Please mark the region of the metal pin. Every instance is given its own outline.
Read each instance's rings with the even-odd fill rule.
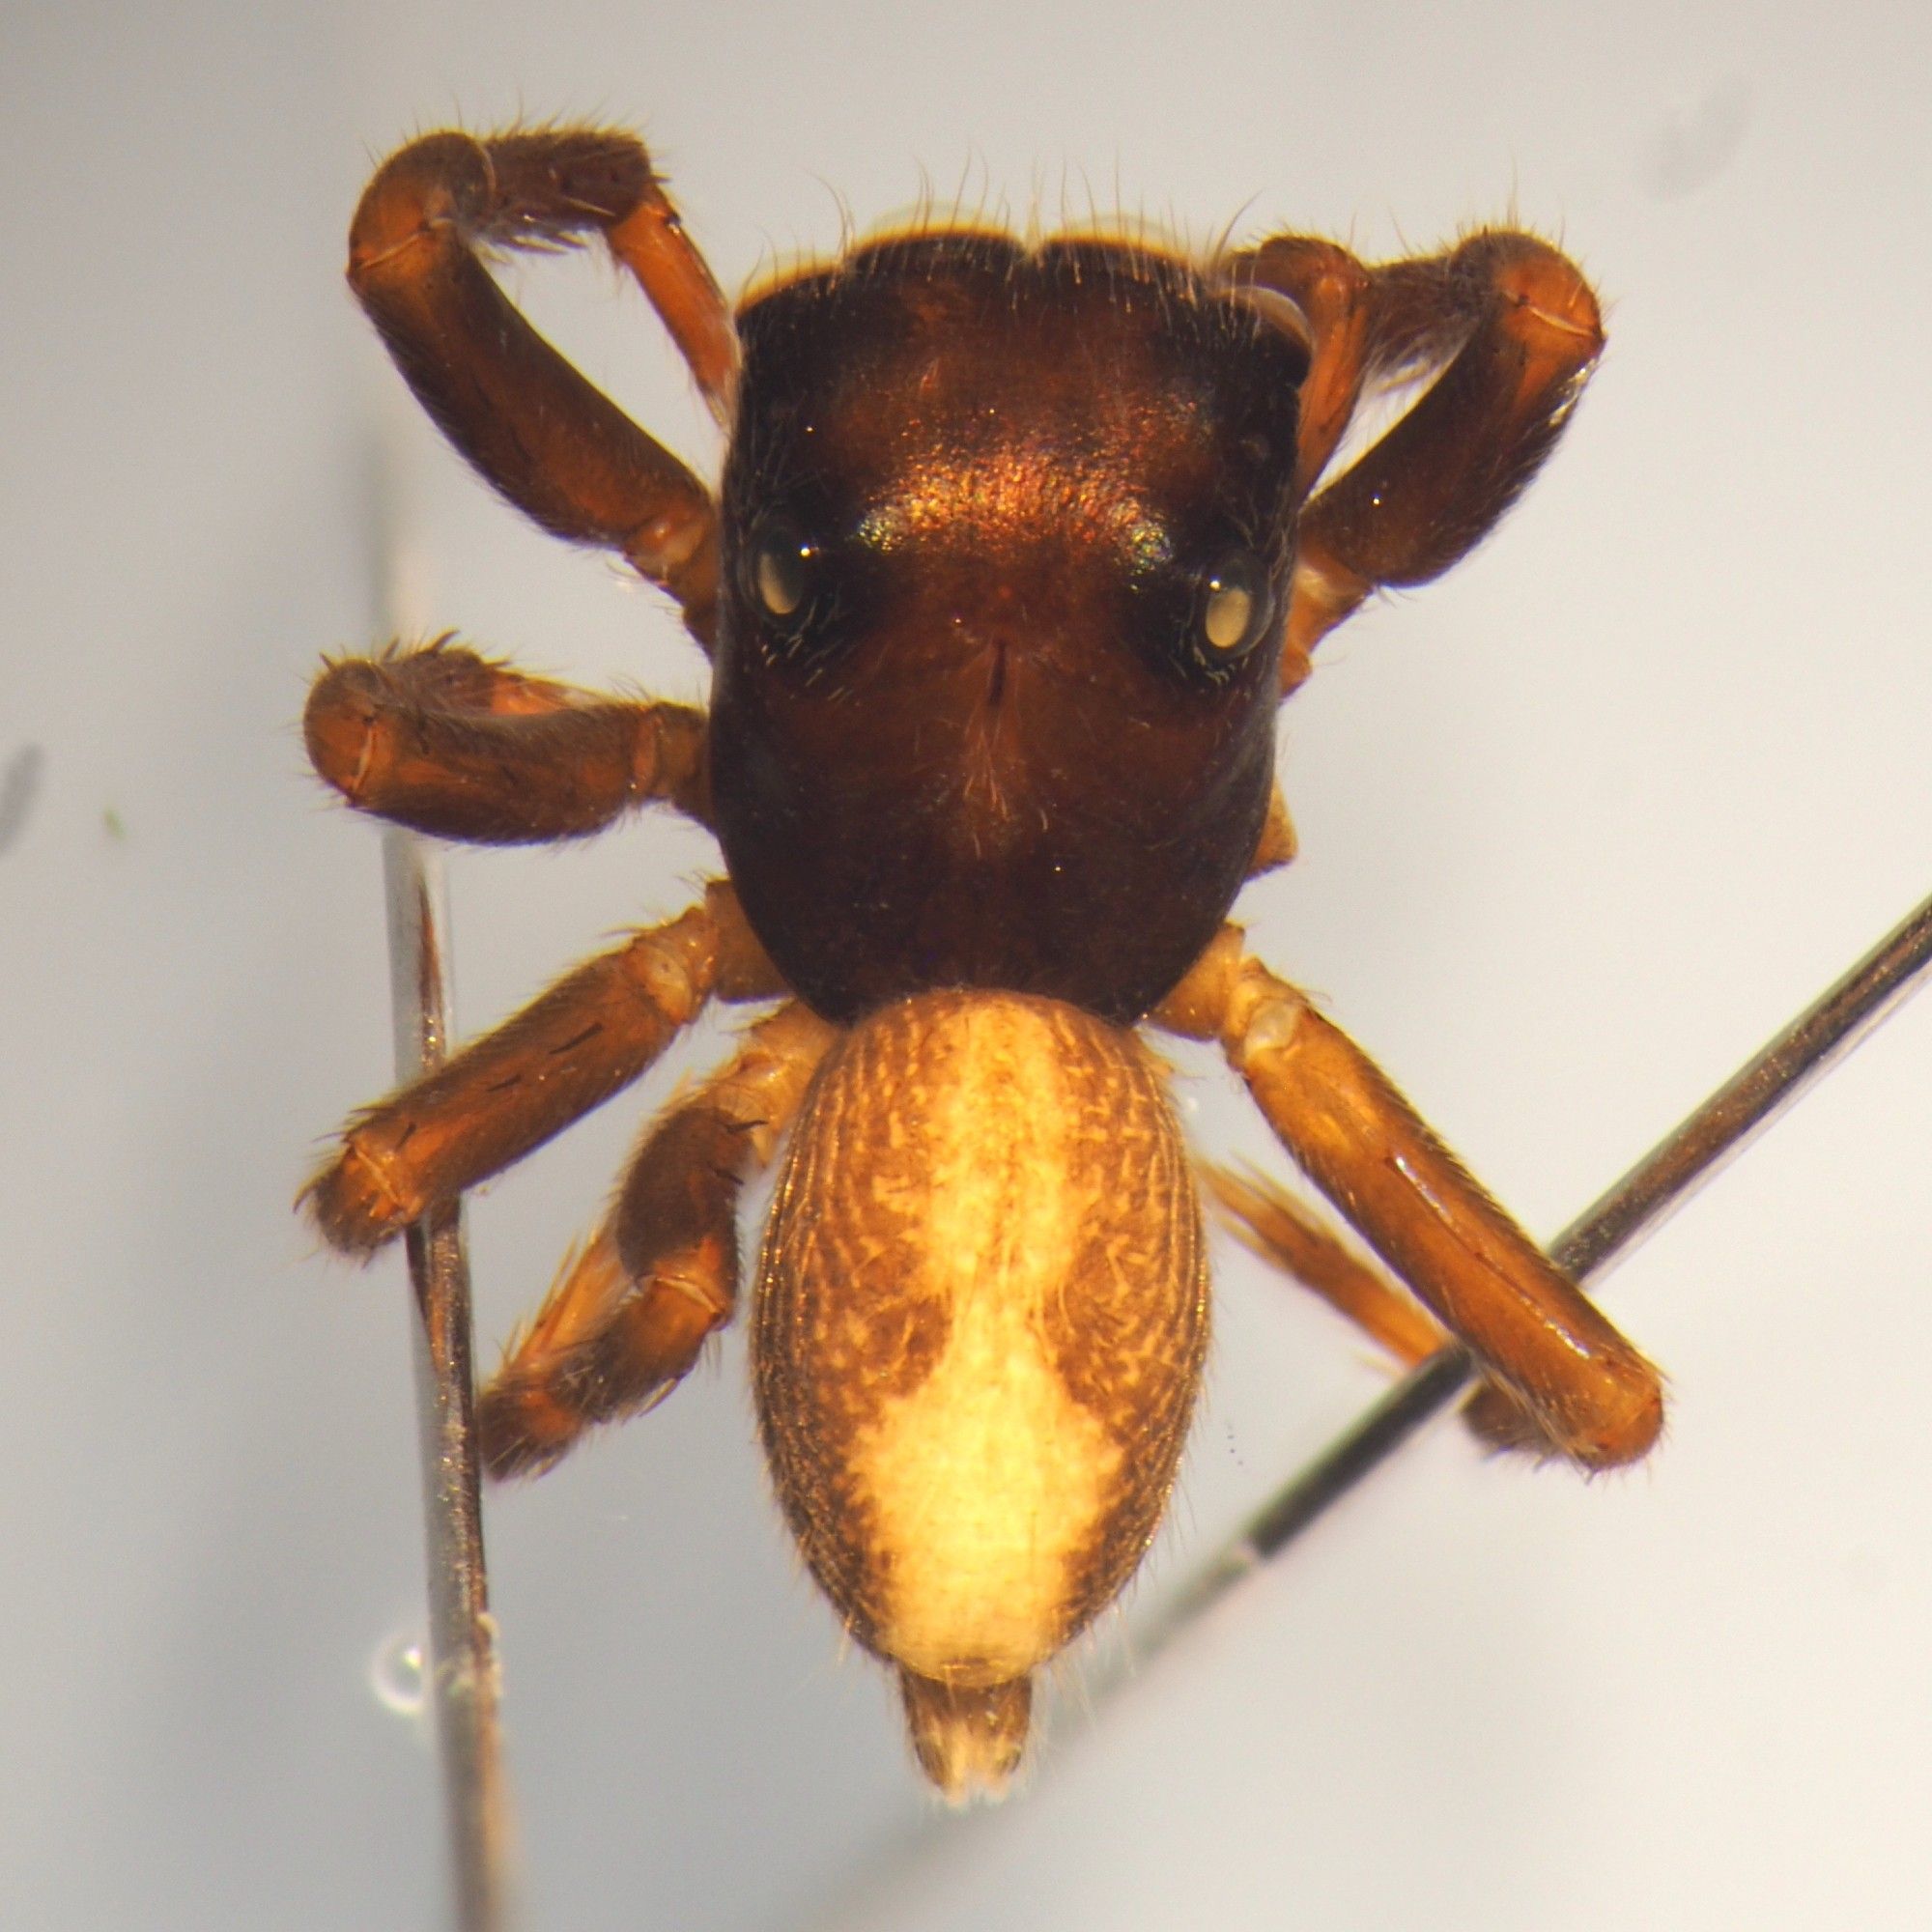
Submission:
[[[460,1201],[434,1211],[405,1231],[408,1264],[418,1320],[412,1326],[428,1574],[429,1634],[426,1683],[441,1766],[455,1883],[455,1922],[460,1932],[501,1932],[508,1923],[512,1836],[497,1718],[499,1685],[481,1525],[479,1469],[473,1412],[469,1283]],[[440,865],[422,841],[399,828],[385,834],[384,851],[398,1076],[406,1082],[433,1069],[446,1058],[451,1002]]]
[[[514,1920],[512,1902],[515,1836],[498,1723],[499,1682],[481,1524],[479,1462],[474,1426],[469,1277],[459,1201],[429,1214],[404,1233],[416,1319],[412,1327],[425,1529],[429,1634],[424,1683],[441,1769],[457,1932],[503,1932]],[[450,1052],[453,1002],[441,865],[436,847],[396,827],[384,835],[384,867],[396,1065],[399,1081],[408,1082],[440,1065]],[[368,443],[364,497],[373,627],[397,638],[424,635],[423,612],[434,607],[424,551],[410,540],[404,449],[414,432],[410,411],[394,400]]]

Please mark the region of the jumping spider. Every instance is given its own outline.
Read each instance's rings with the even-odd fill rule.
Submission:
[[[858,1643],[897,1667],[918,1760],[948,1795],[1001,1789],[1023,1754],[1033,1676],[1120,1592],[1155,1534],[1191,1414],[1207,1342],[1208,1277],[1196,1179],[1143,1024],[1221,1043],[1289,1153],[1487,1372],[1490,1433],[1600,1467],[1641,1457],[1662,1418],[1657,1375],[1471,1180],[1362,1054],[1223,923],[1242,881],[1292,857],[1293,837],[1274,782],[1275,706],[1307,676],[1314,644],[1378,588],[1433,580],[1485,536],[1551,449],[1603,345],[1596,299],[1567,258],[1524,233],[1479,231],[1443,254],[1367,268],[1336,244],[1291,235],[1200,262],[1135,241],[922,225],[778,278],[728,309],[635,138],[565,128],[419,138],[379,170],[353,221],[349,279],[422,406],[495,489],[557,536],[612,549],[673,598],[715,671],[711,711],[597,696],[524,675],[447,641],[328,665],[306,706],[315,768],[357,809],[446,838],[503,843],[585,836],[645,801],[667,802],[716,832],[727,871],[689,912],[589,961],[437,1071],[356,1117],[305,1200],[329,1243],[357,1256],[519,1158],[638,1077],[711,999],[780,1004],[645,1135],[603,1221],[479,1399],[490,1473],[542,1470],[590,1428],[664,1396],[734,1310],[739,1188],[790,1139],[758,1266],[751,1334],[756,1406],[777,1492],[806,1560]],[[564,244],[596,235],[643,287],[730,438],[718,497],[539,338],[483,267],[484,248]],[[1409,1359],[1442,1339],[1430,1317],[1271,1188],[1214,1181],[1255,1243]],[[1365,392],[1433,377],[1417,404],[1353,464],[1318,488]]]

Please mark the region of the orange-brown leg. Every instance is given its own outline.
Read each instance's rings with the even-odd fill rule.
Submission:
[[[1307,320],[1313,344],[1311,363],[1299,396],[1296,494],[1304,499],[1332,457],[1356,408],[1365,378],[1373,271],[1339,244],[1310,237],[1281,236],[1233,257],[1229,269],[1236,279],[1290,296]]]
[[[1524,233],[1500,229],[1478,232],[1445,254],[1365,268],[1334,243],[1280,237],[1232,262],[1233,274],[1293,297],[1309,316],[1316,351],[1304,393],[1300,454],[1303,487],[1311,487],[1337,447],[1364,389],[1441,373],[1396,426],[1308,503],[1302,514],[1284,663],[1285,691],[1301,682],[1314,645],[1378,587],[1417,585],[1444,572],[1488,534],[1549,454],[1605,342],[1597,300],[1579,270],[1559,250]]]
[[[738,1280],[736,1209],[743,1181],[767,1165],[836,1030],[795,1001],[754,1027],[729,1065],[657,1120],[639,1148],[607,1218],[582,1254],[570,1263],[533,1322],[514,1339],[477,1407],[484,1462],[493,1478],[547,1469],[592,1425],[639,1411],[661,1399],[690,1370],[706,1337],[732,1316]]]
[[[703,823],[707,818],[704,714],[691,707],[603,697],[522,674],[443,639],[417,650],[329,663],[311,690],[303,720],[306,746],[317,772],[356,809],[440,837],[497,843],[543,841],[593,833],[635,805],[664,800]]]
[[[1530,1414],[1552,1445],[1588,1468],[1613,1465],[1641,1458],[1662,1429],[1662,1400],[1658,1373],[1473,1181],[1367,1058],[1296,991],[1245,952],[1239,929],[1229,925],[1152,1017],[1158,1025],[1192,1037],[1218,1038],[1288,1151],[1389,1265]]]
[[[1244,1246],[1346,1317],[1404,1367],[1415,1365],[1452,1339],[1410,1295],[1345,1244],[1282,1188],[1258,1175],[1241,1176],[1212,1164],[1203,1164],[1202,1175],[1222,1219]]]
[[[783,990],[725,885],[712,885],[704,903],[578,968],[496,1030],[468,1045],[440,1067],[356,1117],[345,1132],[340,1151],[305,1188],[303,1199],[329,1244],[351,1254],[370,1253],[427,1211],[525,1155],[638,1077],[715,994],[729,1000],[770,997]]]
[[[1271,788],[1267,814],[1251,862],[1248,876],[1252,878],[1291,863],[1297,852],[1297,836],[1279,783]]]
[[[1406,1369],[1414,1367],[1456,1340],[1399,1285],[1342,1242],[1335,1234],[1271,1180],[1260,1176],[1241,1176],[1208,1163],[1202,1170],[1206,1184],[1227,1226],[1251,1251],[1345,1316]],[[1552,1447],[1529,1415],[1499,1384],[1485,1380],[1463,1404],[1465,1424],[1489,1448],[1548,1455]]]
[[[349,281],[424,408],[477,470],[509,500],[557,535],[619,550],[641,574],[672,592],[698,639],[710,639],[717,591],[716,514],[709,493],[689,469],[582,378],[519,313],[484,267],[477,250],[492,246],[550,247],[597,234],[637,278],[672,333],[715,410],[724,410],[736,373],[736,338],[724,301],[634,136],[599,128],[553,128],[479,138],[455,130],[425,135],[389,157],[369,185],[351,225]]]

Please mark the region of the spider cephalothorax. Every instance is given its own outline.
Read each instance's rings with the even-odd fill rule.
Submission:
[[[724,603],[712,720],[718,828],[735,886],[781,973],[821,1012],[846,1019],[886,998],[932,986],[993,985],[1038,991],[1129,1022],[1165,993],[1213,933],[1247,869],[1267,810],[1281,629],[1292,559],[1297,394],[1308,349],[1239,295],[1172,259],[1109,242],[1065,242],[1029,251],[1009,236],[933,233],[876,243],[753,299],[739,316],[745,361],[723,495]]]

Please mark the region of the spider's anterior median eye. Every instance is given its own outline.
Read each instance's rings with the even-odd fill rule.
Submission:
[[[798,630],[809,616],[820,574],[822,551],[793,518],[776,514],[763,520],[755,530],[747,551],[745,576],[748,588],[764,616],[786,630]]]
[[[1247,654],[1265,633],[1272,609],[1272,599],[1262,562],[1251,551],[1232,551],[1200,577],[1192,640],[1201,656],[1211,665],[1231,665]]]

